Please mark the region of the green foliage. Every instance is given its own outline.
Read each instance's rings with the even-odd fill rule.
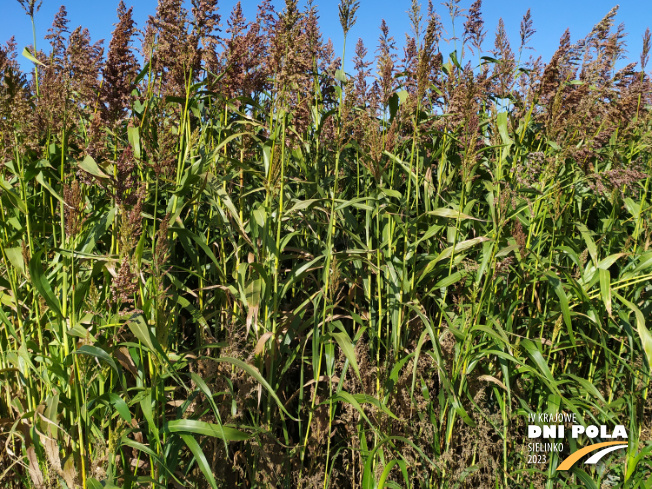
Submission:
[[[319,67],[321,50],[310,51],[314,9],[298,14],[296,2],[287,2],[286,11],[263,43],[232,14],[233,37],[219,65],[199,47],[209,45],[208,17],[194,23],[162,1],[158,11],[168,29],[191,29],[197,45],[157,46],[135,80],[124,80],[130,107],[121,107],[93,82],[96,98],[84,101],[78,88],[39,53],[26,53],[38,66],[38,93],[23,85],[33,118],[22,112],[19,97],[2,89],[17,112],[1,115],[3,163],[0,173],[0,440],[9,449],[0,466],[9,487],[312,487],[646,487],[650,476],[648,387],[652,347],[648,318],[652,310],[652,269],[650,193],[652,117],[648,74],[629,71],[614,73],[602,65],[610,34],[611,12],[582,45],[562,45],[547,69],[518,65],[505,38],[497,40],[500,59],[480,55],[478,67],[455,50],[446,62],[430,51],[438,35],[436,17],[430,13],[423,44],[415,32],[416,58],[396,73],[389,34],[384,30],[376,89],[362,87],[365,77]],[[567,474],[554,471],[571,446],[542,466],[527,464],[527,414],[570,412],[586,423],[627,426],[630,448],[597,467],[579,466]],[[235,66],[249,61],[235,37],[276,67]],[[342,2],[344,32],[354,23],[358,2]],[[0,80],[10,79],[11,56],[0,57]],[[587,45],[583,75],[571,60]],[[63,109],[51,100],[55,93],[65,93]],[[270,41],[304,35],[293,45]],[[130,12],[121,6],[121,26]]]

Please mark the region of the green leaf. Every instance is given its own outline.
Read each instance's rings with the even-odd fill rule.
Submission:
[[[115,218],[116,211],[116,207],[112,206],[108,212],[101,216],[98,222],[92,228],[81,250],[82,253],[90,253],[94,249],[96,245],[102,238],[102,237],[112,225]]]
[[[181,419],[177,420],[169,420],[166,425],[168,431],[173,433],[178,432],[183,432],[192,433],[219,438],[228,441],[241,441],[249,439],[252,435],[238,430],[234,428],[192,419]]]
[[[101,170],[93,158],[88,154],[82,161],[78,163],[79,167],[83,170],[92,175],[98,178],[105,179],[109,179],[109,176]]]
[[[46,65],[40,61],[25,47],[22,52],[22,55],[26,58],[34,63],[44,67],[48,66]]]
[[[507,112],[501,112],[497,114],[496,121],[499,133],[504,144],[508,145],[513,144],[513,141],[509,135],[508,131],[507,116]]]
[[[67,205],[62,197],[50,186],[48,182],[45,181],[44,176],[42,172],[39,172],[36,177],[36,181],[39,183],[44,187],[59,201],[65,205]]]
[[[612,301],[610,279],[610,271],[600,268],[599,269],[600,289],[603,302],[608,313],[611,317],[612,311]]]
[[[19,198],[13,190],[9,183],[5,181],[1,176],[0,178],[0,189],[4,191],[0,193],[0,197],[4,197],[6,195],[13,205],[17,207],[22,213],[27,214],[27,209],[26,204]]]
[[[401,90],[397,92],[397,95],[401,104],[405,102],[407,99],[409,95],[408,91],[406,90]]]
[[[90,478],[86,480],[88,489],[104,489],[103,485],[96,479],[92,478]]]
[[[26,270],[22,252],[22,248],[15,247],[13,248],[5,248],[5,252],[8,259],[12,266],[18,270],[24,275],[26,274]]]
[[[355,354],[353,345],[351,340],[348,334],[344,332],[335,332],[330,334],[334,338],[349,361],[355,372],[359,380],[361,380],[361,378]]]
[[[137,160],[141,160],[141,151],[139,129],[137,126],[128,126],[128,139],[133,151],[134,156]]]
[[[192,453],[200,469],[210,484],[213,489],[217,489],[217,484],[211,470],[207,460],[201,448],[195,439],[191,436],[186,434],[182,434],[181,437],[184,441]]]
[[[582,223],[578,223],[577,226],[586,244],[589,253],[595,266],[598,264],[598,254],[596,245],[592,237],[590,232],[586,226]]]
[[[395,420],[399,420],[399,418],[383,403],[375,397],[371,395],[367,394],[352,394],[352,396],[355,400],[361,404],[364,403],[370,404],[376,407]]]
[[[378,489],[384,489],[386,486],[386,482],[387,478],[393,467],[399,463],[399,461],[395,459],[393,459],[386,465],[382,473],[377,486]]]
[[[611,255],[600,261],[597,265],[598,268],[606,270],[610,268],[618,259],[624,256],[626,256],[626,253],[617,253]]]
[[[449,286],[457,282],[463,278],[463,274],[458,271],[444,278],[435,284],[434,288],[437,289]]]
[[[147,446],[143,444],[130,439],[125,436],[123,436],[120,441],[120,445],[125,445],[140,451],[148,455],[152,460],[156,462],[158,466],[163,468],[174,480],[178,482],[180,486],[184,487],[179,480],[170,469],[166,463],[153,450]]]
[[[587,380],[571,373],[566,373],[566,375],[572,379],[576,383],[580,385],[585,391],[587,393],[604,403],[606,402],[603,396],[593,384]]]
[[[349,200],[343,202],[336,207],[336,211],[340,211],[346,208],[351,206],[358,209],[371,211],[375,209],[364,202],[371,200],[365,197],[356,198]],[[340,200],[336,199],[336,202],[341,202]]]
[[[402,198],[402,194],[398,191],[393,189],[386,188],[382,188],[382,194],[383,194],[391,198],[401,199]]]
[[[390,121],[394,121],[393,120],[398,110],[399,106],[399,99],[398,95],[395,93],[389,98],[388,102],[390,113]]]
[[[109,355],[101,348],[89,345],[84,345],[73,352],[76,354],[81,354],[91,356],[104,361],[119,375],[120,373],[118,369],[117,365],[111,356]]]
[[[555,292],[558,297],[564,322],[565,322],[571,343],[574,347],[576,344],[575,336],[572,327],[569,304],[568,298],[563,288],[561,280],[557,276],[550,272],[546,272],[545,275],[547,279],[552,286]]]
[[[162,350],[156,339],[152,334],[147,324],[141,315],[133,315],[128,322],[128,327],[136,337],[140,341],[152,352]]]
[[[204,328],[208,328],[209,326],[206,320],[203,316],[200,310],[190,303],[185,297],[179,296],[177,299],[179,305],[190,312],[192,319]],[[176,280],[175,277],[169,274],[165,274],[173,280]]]
[[[461,66],[457,56],[457,51],[454,51],[450,53],[449,57],[452,62],[458,69],[462,69],[462,66]]]
[[[571,469],[571,473],[577,477],[578,481],[582,482],[584,488],[589,489],[598,489],[597,485],[594,481],[593,477],[583,470],[577,464]]]
[[[532,341],[527,339],[523,339],[521,344],[525,349],[528,355],[535,363],[538,369],[538,373],[547,381],[547,384],[550,388],[553,395],[560,395],[556,382],[553,375],[538,346]]]
[[[359,413],[361,417],[365,420],[374,431],[377,431],[377,428],[373,425],[362,408],[360,404],[354,396],[349,393],[345,391],[341,391],[330,398],[334,401],[340,401],[345,402],[349,404],[355,408]]]
[[[222,271],[222,267],[215,256],[213,252],[210,248],[206,243],[206,239],[199,236],[188,229],[176,226],[173,226],[168,229],[172,232],[180,235],[185,236],[193,240],[202,250],[205,254],[212,262],[215,266],[217,271],[220,272]]]
[[[453,252],[463,251],[476,245],[490,240],[489,238],[483,237],[479,237],[463,241],[454,246],[448,247],[439,255],[428,263],[421,273],[417,282],[418,283],[426,277],[434,268],[439,262],[451,256]]]
[[[645,324],[645,318],[639,308],[631,302],[627,300],[618,293],[614,292],[614,295],[626,306],[632,311],[634,312],[636,319],[637,329],[649,366],[652,366],[652,336],[647,328]]]
[[[283,288],[279,297],[284,297],[289,288],[299,281],[307,271],[323,258],[323,256],[320,256],[308,262],[303,264],[299,264],[292,270],[287,279],[283,284]]]
[[[43,251],[41,250],[32,255],[29,265],[30,274],[33,283],[39,294],[43,297],[50,308],[62,319],[63,316],[59,300],[52,291],[52,288],[46,277],[43,273],[41,265],[41,256]]]
[[[300,200],[296,200],[296,204],[291,207],[287,212],[286,210],[286,215],[290,214],[297,211],[306,209],[314,203],[323,201],[326,199],[302,199]],[[253,213],[259,226],[263,228],[264,220],[264,209],[257,209]],[[260,217],[256,216],[256,213],[260,213],[262,215]]]
[[[221,357],[214,359],[215,362],[222,363],[229,363],[233,365],[238,366],[260,383],[269,393],[271,397],[275,400],[281,410],[289,417],[293,420],[298,422],[299,420],[291,415],[285,408],[283,404],[276,394],[274,390],[255,367],[252,366],[239,359],[228,357]]]
[[[109,392],[109,402],[115,409],[118,413],[127,423],[131,423],[131,412],[129,412],[129,407],[125,401],[119,395],[114,392]]]
[[[136,77],[133,82],[133,86],[138,85],[138,83],[150,72],[151,61],[148,61],[143,67],[139,74]]]
[[[207,385],[201,377],[195,373],[191,372],[191,377],[193,381],[204,395],[205,395],[211,406],[218,422],[217,426],[218,426],[222,434],[221,438],[224,440],[225,451],[228,458],[228,446],[226,437],[222,423],[220,414],[212,393]]]
[[[470,219],[477,221],[483,221],[480,219],[478,219],[471,216],[463,213],[457,210],[446,208],[439,208],[432,211],[427,212],[426,215],[431,215],[435,216],[461,220]]]
[[[228,211],[231,217],[236,224],[241,236],[246,240],[248,244],[253,245],[250,238],[245,231],[242,221],[240,220],[239,213],[236,209],[231,199],[224,189],[220,187],[216,189],[217,195]]]
[[[147,347],[151,352],[156,353],[160,361],[167,367],[167,371],[180,385],[184,385],[170,361],[167,354],[163,350],[155,335],[151,331],[149,326],[140,314],[133,314],[126,324],[139,341]]]
[[[483,56],[482,55],[481,60],[488,62],[486,63],[497,63],[499,60],[495,58],[488,56]]]

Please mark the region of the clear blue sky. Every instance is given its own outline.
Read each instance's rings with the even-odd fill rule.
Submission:
[[[520,20],[530,7],[536,32],[530,43],[543,58],[544,62],[549,60],[566,28],[570,28],[573,41],[585,36],[598,21],[615,5],[614,0],[552,0],[548,1],[484,0],[482,9],[485,27],[488,32],[484,45],[487,50],[491,48],[499,18],[503,17],[514,51],[518,47]],[[86,0],[44,0],[43,5],[36,18],[37,44],[41,49],[49,47],[43,39],[59,7],[63,2],[68,12],[70,31],[81,25],[88,28],[94,41],[104,39],[106,48],[116,21],[116,10],[119,0],[101,0],[93,2]],[[405,32],[409,32],[409,20],[406,12],[412,3],[408,0],[361,0],[357,23],[349,34],[346,69],[351,70],[350,60],[357,37],[363,39],[371,56],[374,52],[379,34],[379,26],[383,17],[387,22],[399,48],[403,46]],[[627,0],[621,3],[616,23],[625,23],[629,56],[634,61],[638,61],[645,29],[652,24],[652,2],[643,0]],[[19,52],[26,46],[32,44],[31,24],[17,0],[0,0],[2,8],[0,18],[0,44],[15,35]],[[338,0],[315,0],[319,9],[321,29],[325,39],[332,38],[338,56],[341,52],[342,35],[338,17]],[[139,28],[143,28],[148,17],[155,13],[157,0],[125,0],[127,6],[133,5],[135,19]],[[258,0],[242,0],[244,15],[251,21],[255,18]],[[222,0],[219,5],[224,27],[235,0]],[[447,8],[435,1],[436,8],[443,20],[446,28],[450,31]],[[461,0],[460,7],[468,8],[473,0]],[[278,10],[284,6],[283,0],[274,0]],[[29,63],[21,57],[21,65],[25,69],[29,68]],[[461,33],[463,20],[458,20],[457,33]],[[453,49],[442,45],[442,51],[446,54]],[[427,0],[423,0],[423,9],[425,15]],[[300,4],[305,6],[305,0],[301,0]]]

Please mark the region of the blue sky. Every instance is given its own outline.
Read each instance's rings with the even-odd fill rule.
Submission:
[[[544,62],[551,58],[565,29],[570,28],[573,41],[585,36],[598,21],[615,5],[614,0],[557,0],[530,2],[511,0],[484,0],[482,9],[487,35],[484,46],[487,50],[491,48],[499,18],[503,17],[514,51],[518,47],[520,22],[529,6],[536,31],[530,43],[543,58]],[[116,19],[116,10],[119,0],[103,0],[92,2],[85,0],[44,0],[43,5],[36,18],[37,36],[37,45],[42,48],[49,47],[43,39],[59,6],[63,3],[67,8],[71,30],[80,25],[89,28],[93,41],[104,39],[106,48]],[[361,0],[357,23],[350,32],[347,44],[346,69],[351,70],[350,60],[356,40],[361,36],[371,56],[375,51],[381,20],[385,19],[399,47],[403,45],[405,34],[410,29],[407,11],[412,3],[408,0]],[[621,3],[616,23],[625,23],[629,56],[633,62],[639,60],[644,30],[652,24],[652,2],[628,0]],[[3,7],[0,19],[0,44],[14,35],[18,44],[19,53],[26,45],[32,44],[31,24],[17,0],[0,0]],[[322,32],[325,39],[330,37],[333,41],[337,56],[341,53],[342,35],[338,17],[338,0],[314,0],[319,9]],[[125,4],[134,6],[134,16],[139,28],[144,27],[147,17],[155,13],[157,0],[133,0]],[[258,0],[242,0],[244,13],[248,20],[254,20]],[[219,5],[224,26],[234,4],[235,0],[222,0]],[[435,6],[449,34],[451,29],[447,8],[435,1]],[[462,0],[459,7],[468,8],[473,0]],[[457,20],[456,33],[461,33],[463,20]],[[29,62],[21,57],[21,66],[26,70],[29,66]],[[275,0],[275,4],[279,10],[284,6],[283,0]],[[453,47],[441,46],[441,51],[447,54]],[[423,0],[423,11],[428,0]]]

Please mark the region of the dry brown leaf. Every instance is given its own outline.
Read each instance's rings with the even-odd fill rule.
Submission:
[[[273,332],[267,332],[262,335],[258,341],[254,350],[254,355],[256,356],[263,352],[266,343],[269,338],[273,336]]]
[[[29,464],[28,467],[30,478],[36,489],[45,489],[45,481],[44,479],[38,463],[38,459],[33,445],[27,448],[27,456]]]
[[[127,348],[123,346],[117,349],[114,353],[116,360],[127,370],[135,377],[139,376],[138,375],[137,368]]]
[[[506,391],[508,391],[507,387],[499,380],[496,378],[490,375],[482,375],[478,377],[478,380],[487,381],[493,383],[497,385]]]

